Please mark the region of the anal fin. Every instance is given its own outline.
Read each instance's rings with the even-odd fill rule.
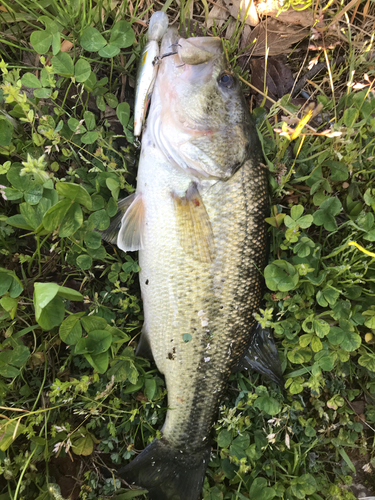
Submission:
[[[109,226],[105,231],[101,231],[101,235],[104,240],[110,243],[115,244],[117,243],[117,238],[121,227],[121,223],[124,216],[127,210],[134,201],[136,194],[134,193],[123,199],[118,202],[118,211],[111,221]]]
[[[282,369],[280,360],[276,345],[271,330],[268,328],[263,328],[259,323],[254,329],[251,341],[248,350],[238,365],[237,370],[248,369],[254,370],[261,374],[266,376],[283,388],[285,383],[282,373]]]
[[[213,260],[214,254],[214,238],[211,225],[207,211],[197,187],[196,183],[192,182],[183,197],[173,194],[173,198],[176,212],[180,243],[186,252],[191,255],[199,261],[209,263]]]

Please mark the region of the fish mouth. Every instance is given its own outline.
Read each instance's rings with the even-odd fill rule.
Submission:
[[[220,37],[192,37],[185,39],[180,37],[176,29],[174,28],[169,28],[162,40],[161,47],[161,54],[179,55],[178,56],[179,61],[174,60],[179,64],[197,65],[206,63],[216,55],[217,56],[222,54],[222,43]]]

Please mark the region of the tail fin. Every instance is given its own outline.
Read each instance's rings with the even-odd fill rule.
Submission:
[[[126,481],[130,485],[136,485],[144,488],[148,490],[148,495],[151,500],[197,500],[200,496],[203,484],[206,469],[210,455],[210,446],[193,455],[189,455],[182,450],[178,450],[169,445],[166,439],[155,440],[155,441],[146,447],[144,451],[127,466],[119,470],[117,475]]]

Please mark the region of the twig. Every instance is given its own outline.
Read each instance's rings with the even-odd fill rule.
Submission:
[[[340,11],[335,15],[331,22],[327,27],[326,30],[328,31],[329,28],[335,23],[349,10],[356,4],[358,0],[351,0],[348,5],[347,5]]]
[[[326,62],[322,62],[317,64],[302,77],[297,83],[294,88],[292,92],[292,97],[295,97],[300,93],[304,86],[308,79],[309,80],[310,80],[323,69],[327,69],[327,64]],[[336,65],[342,64],[344,61],[345,63],[345,58],[343,56],[339,56],[334,63]]]

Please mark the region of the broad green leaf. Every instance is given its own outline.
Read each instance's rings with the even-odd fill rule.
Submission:
[[[117,116],[124,129],[127,127],[129,121],[130,115],[130,107],[128,103],[124,102],[122,102],[117,106],[116,111]]]
[[[46,15],[43,15],[38,18],[38,21],[43,23],[45,26],[45,30],[50,33],[52,33],[52,34],[56,32],[61,31],[62,27],[60,23],[56,22],[50,17]]]
[[[34,74],[30,73],[26,73],[22,76],[21,81],[22,85],[26,86],[27,87],[36,89],[37,88],[41,88],[42,86],[41,82],[40,81]]]
[[[0,116],[0,146],[5,147],[9,146],[11,144],[13,133],[13,127],[11,123],[4,117]]]
[[[77,455],[87,456],[93,453],[94,443],[90,433],[85,429],[81,429],[76,432],[73,436],[79,436],[78,438],[72,437],[72,448],[73,452]]]
[[[342,207],[339,199],[335,197],[330,197],[324,201],[320,206],[319,210],[314,213],[314,223],[319,226],[323,225],[327,231],[335,231],[337,228],[337,224],[335,218],[340,212]]]
[[[105,330],[108,325],[107,321],[103,318],[99,316],[85,316],[81,318],[81,322],[83,327],[86,331],[88,333],[94,330]]]
[[[76,262],[77,266],[83,270],[87,270],[91,268],[92,264],[92,257],[86,254],[82,254],[77,257]]]
[[[100,57],[107,58],[111,58],[119,54],[120,53],[120,49],[116,46],[111,44],[109,44],[100,49],[98,53]]]
[[[100,234],[98,232],[94,231],[90,231],[86,233],[84,237],[84,241],[87,247],[92,249],[96,249],[100,247],[102,239]]]
[[[334,306],[340,294],[340,291],[330,286],[326,286],[323,290],[318,292],[316,298],[317,298],[317,302],[323,307],[327,307],[327,305]]]
[[[67,52],[59,52],[57,55],[52,57],[51,62],[54,70],[56,74],[66,77],[74,76],[74,65],[72,59]]]
[[[84,134],[81,138],[82,143],[85,144],[92,144],[97,140],[99,136],[99,132],[95,131],[91,131]]]
[[[329,341],[333,345],[339,345],[344,351],[349,352],[355,351],[361,344],[361,337],[357,333],[338,327],[331,327],[329,333],[327,337]]]
[[[301,205],[294,205],[291,209],[291,218],[295,220],[299,219],[302,215],[304,211],[304,207]]]
[[[90,215],[88,220],[92,223],[97,230],[102,231],[108,228],[108,227],[110,223],[110,219],[108,215],[105,210],[100,210],[95,212]]]
[[[59,32],[54,32],[52,38],[52,52],[54,56],[58,54],[60,52],[61,48],[61,37]]]
[[[7,179],[15,189],[22,191],[26,191],[36,183],[31,180],[29,176],[22,176],[21,173],[23,166],[19,164],[17,165],[13,164],[7,173]]]
[[[36,183],[26,191],[24,195],[25,201],[30,205],[37,205],[40,201],[43,195],[43,186],[37,183]],[[48,205],[51,206],[51,204]]]
[[[39,205],[33,206],[27,203],[21,203],[20,206],[20,211],[27,224],[35,230],[41,225],[43,218],[43,213],[46,213],[40,211]],[[47,202],[47,200],[44,201]]]
[[[329,333],[330,329],[330,324],[325,321],[321,319],[315,318],[313,321],[313,327],[318,337],[323,338]]]
[[[116,108],[118,104],[118,100],[116,96],[115,95],[108,92],[104,96],[105,100],[110,107],[114,109]]]
[[[80,301],[84,298],[82,294],[74,289],[62,286],[59,286],[58,293],[58,295],[71,301]]]
[[[121,20],[114,25],[111,30],[110,44],[120,48],[126,48],[132,46],[135,40],[134,32],[130,24],[126,20]]]
[[[8,292],[11,298],[16,298],[20,295],[23,290],[23,286],[21,282],[17,276],[14,272],[0,267],[0,296]]]
[[[4,452],[11,446],[16,438],[24,431],[25,427],[18,419],[16,420],[2,419],[4,420],[0,420],[0,432],[1,436],[0,445],[0,450]]]
[[[83,221],[83,216],[81,206],[76,202],[72,204],[62,220],[59,231],[59,235],[61,238],[70,236],[76,232],[82,225]]]
[[[270,500],[274,498],[276,494],[275,490],[267,485],[267,480],[264,478],[256,478],[251,485],[249,494],[251,499],[262,500]]]
[[[60,297],[55,297],[41,310],[40,314],[37,319],[38,324],[45,330],[49,330],[60,325],[64,319],[65,311],[64,303]]]
[[[91,67],[89,63],[86,59],[80,58],[79,58],[74,67],[74,72],[75,80],[80,83],[84,82],[89,78],[91,71]]]
[[[293,363],[298,364],[306,363],[311,360],[312,354],[311,349],[307,347],[304,348],[299,346],[289,350],[287,354],[288,359]]]
[[[0,296],[4,295],[9,289],[13,280],[13,277],[5,272],[0,272]]]
[[[146,397],[150,400],[152,400],[156,394],[157,388],[156,380],[153,378],[146,378],[145,381],[145,388],[144,392]]]
[[[257,408],[272,416],[277,414],[281,411],[281,406],[279,402],[275,399],[269,396],[265,395],[261,396],[259,396],[255,401],[253,406]]]
[[[299,274],[295,267],[286,261],[284,260],[275,260],[265,268],[264,274],[266,282],[268,288],[274,291],[287,291],[291,290],[297,286],[299,279]]]
[[[35,97],[39,99],[43,99],[51,97],[52,93],[52,89],[46,88],[40,88],[42,89],[37,89],[33,91],[34,97]]]
[[[88,131],[90,131],[94,129],[96,125],[95,114],[89,111],[85,111],[84,114],[85,125],[86,125]]]
[[[0,363],[7,363],[16,367],[20,368],[25,365],[30,355],[30,351],[26,346],[22,345],[17,345],[14,349],[10,350],[3,350],[0,354]]]
[[[59,194],[79,203],[84,206],[90,210],[92,207],[92,202],[91,198],[89,194],[85,188],[79,184],[64,182],[56,182],[56,189]]]
[[[227,429],[222,429],[218,435],[217,439],[218,445],[222,448],[228,448],[232,441],[232,432]]]
[[[106,108],[105,109],[105,104],[104,97],[102,95],[98,95],[96,99],[96,104],[98,109],[104,112]]]
[[[71,315],[64,320],[60,326],[59,331],[59,335],[62,341],[69,345],[75,345],[79,340],[82,336],[82,329],[80,321],[80,315]]]
[[[5,310],[5,311],[9,312],[11,319],[14,319],[17,309],[18,304],[18,300],[9,296],[5,296],[0,299],[0,304]]]
[[[327,401],[327,404],[328,408],[335,410],[336,410],[340,407],[341,407],[345,404],[345,400],[340,395],[336,394],[331,398],[331,399]]]
[[[53,36],[52,33],[45,30],[40,30],[32,32],[30,38],[30,42],[33,47],[37,53],[42,55],[47,53],[51,45]]]
[[[315,246],[315,244],[310,238],[306,237],[302,237],[299,242],[295,245],[294,244],[293,251],[295,254],[296,252],[298,256],[302,258],[307,257]]]
[[[366,353],[360,356],[358,360],[358,363],[362,366],[366,367],[369,371],[375,372],[375,355],[374,353],[366,352]]]
[[[35,282],[34,285],[34,294],[33,298],[36,315],[36,320],[40,315],[42,309],[46,307],[48,303],[52,301],[57,294],[60,288],[58,284],[54,283],[43,283]]]
[[[316,482],[314,478],[311,474],[305,474],[297,478],[291,480],[291,489],[296,498],[300,499],[305,498],[306,495],[310,495],[315,492],[317,487]]]
[[[107,44],[106,40],[99,32],[96,28],[89,26],[83,31],[80,40],[80,44],[85,50],[93,52],[97,52],[98,51]]]
[[[52,231],[56,230],[61,223],[65,215],[69,209],[71,205],[71,201],[68,199],[64,199],[55,205],[50,208],[45,214],[43,218],[43,225],[47,231]]]
[[[352,107],[348,107],[350,108],[345,109],[342,119],[345,125],[345,126],[349,128],[353,126],[359,116],[359,111]]]
[[[324,162],[324,166],[328,166],[330,168],[331,174],[330,178],[334,181],[344,181],[348,179],[349,175],[347,166],[343,163],[337,161],[327,160]]]
[[[318,336],[313,336],[312,340],[311,341],[311,348],[314,353],[321,351],[323,348],[323,346],[321,341]]]
[[[103,352],[105,353],[97,354],[86,354],[85,357],[88,361],[98,373],[103,374],[107,371],[109,363],[109,356],[108,352]]]
[[[87,131],[85,126],[80,121],[75,118],[72,117],[68,119],[68,126],[70,130],[76,134],[79,134],[83,133]]]

